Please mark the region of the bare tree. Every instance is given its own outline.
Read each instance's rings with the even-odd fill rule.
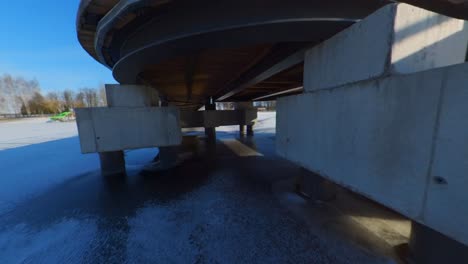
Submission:
[[[27,80],[22,77],[14,77],[8,74],[6,74],[0,77],[0,98],[1,102],[0,107],[0,113],[5,113],[16,114],[22,112],[28,111],[28,107],[27,103],[33,96],[35,92],[40,92],[39,83],[35,80]]]
[[[80,90],[80,93],[83,93],[84,97],[84,103],[86,107],[96,107],[100,104],[99,103],[97,92],[95,89],[88,88],[84,88]]]
[[[106,94],[105,85],[101,85],[99,91],[99,106],[107,106],[107,98]]]
[[[69,111],[74,108],[74,92],[70,90],[64,90],[62,93],[62,97],[64,109],[64,111]]]
[[[85,102],[85,96],[83,92],[81,91],[76,94],[74,102],[74,106],[75,108],[79,108],[86,107]]]
[[[43,96],[38,92],[35,92],[31,100],[28,102],[31,115],[32,114],[43,114],[47,112],[44,109],[45,100]]]
[[[60,99],[59,100],[59,95],[55,92],[49,92],[46,97],[45,105],[43,106],[47,109],[45,111],[49,113],[58,113],[62,111],[63,109],[63,105]]]
[[[97,89],[91,88],[86,88],[80,89],[77,93],[70,90],[66,90],[58,92],[50,92],[44,96],[41,92],[39,84],[37,80],[29,80],[22,77],[16,77],[6,74],[0,77],[0,114],[21,114],[25,115],[32,114],[51,114],[70,110],[77,107],[88,107],[107,106],[104,84]]]

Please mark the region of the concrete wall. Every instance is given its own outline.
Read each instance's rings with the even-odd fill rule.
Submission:
[[[362,194],[463,243],[468,245],[468,230],[464,224],[468,222],[468,173],[468,92],[466,88],[468,84],[468,63],[455,66],[432,70],[409,75],[393,76],[377,80],[372,80],[280,99],[278,103],[277,126],[277,150],[280,155],[328,178],[337,183],[348,187]]]
[[[434,154],[430,177],[427,192],[427,199],[422,220],[427,223],[436,230],[443,230],[447,234],[455,234],[462,239],[465,244],[468,244],[468,128],[468,66],[451,69],[445,78],[445,82],[443,88],[443,94],[440,100],[440,115],[437,127],[436,141],[434,147]],[[437,176],[443,179],[447,183],[438,183]]]
[[[182,139],[178,109],[174,107],[151,107],[133,108],[118,107],[114,108],[88,108],[76,109],[77,122],[80,139],[81,149],[83,153],[105,152],[139,148],[171,146],[180,144]]]
[[[410,73],[464,62],[468,43],[468,31],[464,21],[447,17],[422,9],[405,4],[392,4],[384,7],[365,19],[307,52],[305,62],[304,89],[310,91],[334,87],[345,84],[392,74]]]

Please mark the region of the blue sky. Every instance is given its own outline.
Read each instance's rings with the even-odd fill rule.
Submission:
[[[78,89],[84,87],[97,87],[101,84],[108,83],[115,83],[110,70],[101,65],[86,53],[80,46],[76,36],[75,23],[79,0],[24,0],[22,1],[1,1],[0,6],[0,75],[7,73],[17,76],[19,75],[29,79],[37,78],[43,91],[48,91],[68,89]]]

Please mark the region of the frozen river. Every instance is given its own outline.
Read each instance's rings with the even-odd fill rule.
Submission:
[[[282,204],[280,197],[289,197],[300,204],[305,202],[287,193],[277,194],[272,187],[276,182],[289,179],[301,169],[276,157],[274,153],[274,113],[261,113],[254,138],[239,138],[235,127],[219,129],[218,142],[214,150],[206,151],[200,132],[199,147],[191,158],[175,169],[164,172],[143,171],[144,165],[152,160],[158,150],[150,149],[126,152],[128,175],[124,178],[102,178],[99,172],[98,158],[96,154],[84,155],[80,153],[75,123],[48,123],[46,118],[5,122],[0,122],[0,242],[0,263],[394,263],[329,234],[325,225],[312,229],[293,216]]]

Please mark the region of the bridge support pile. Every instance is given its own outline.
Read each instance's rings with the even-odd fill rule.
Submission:
[[[125,164],[123,150],[151,147],[167,147],[179,145],[183,137],[180,130],[180,121],[178,108],[172,107],[159,107],[159,98],[155,90],[145,86],[129,85],[106,85],[106,94],[109,107],[76,109],[77,121],[82,153],[100,153],[101,167],[103,175],[125,174]]]
[[[247,109],[228,111],[215,111],[215,104],[210,104],[206,111],[181,111],[176,107],[169,106],[165,103],[161,104],[156,89],[147,86],[131,85],[106,85],[106,92],[108,107],[76,109],[77,123],[82,153],[99,153],[100,157],[102,174],[107,175],[125,174],[124,150],[153,147],[160,147],[160,159],[162,168],[169,168],[177,163],[177,147],[182,143],[182,135],[181,128],[204,127],[209,141],[212,142],[216,140],[216,133],[215,128],[219,126],[238,125],[252,125],[257,116],[256,109]],[[159,108],[160,104],[165,106]]]
[[[304,94],[282,98],[278,103],[277,126],[277,150],[280,155],[343,186],[355,191],[403,214],[428,230],[440,234],[438,240],[425,244],[436,248],[448,241],[466,249],[457,251],[454,247],[440,247],[439,255],[468,262],[468,206],[468,173],[468,69],[468,63],[464,65],[468,42],[468,31],[464,21],[445,17],[406,4],[386,6],[367,18],[305,53]],[[414,254],[416,261],[427,263],[419,258],[420,254]],[[411,242],[413,249],[421,250],[415,244]]]

